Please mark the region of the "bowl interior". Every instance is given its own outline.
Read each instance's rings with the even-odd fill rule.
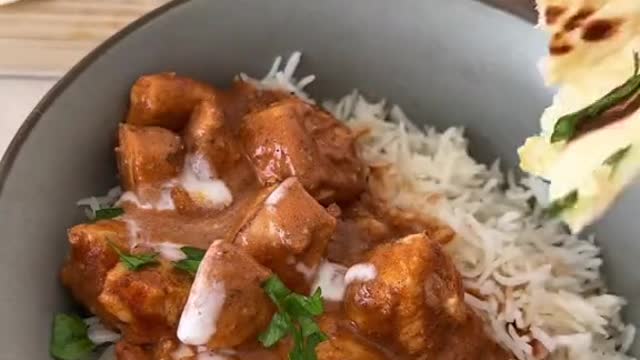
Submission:
[[[545,51],[545,39],[526,22],[470,0],[429,1],[341,0],[302,2],[291,0],[193,0],[174,3],[108,42],[72,71],[35,110],[5,158],[1,168],[0,225],[4,232],[0,262],[1,308],[0,346],[6,359],[46,359],[52,314],[70,306],[70,300],[59,284],[58,271],[66,253],[66,229],[83,218],[74,204],[77,199],[105,192],[116,183],[113,150],[115,129],[126,109],[129,87],[140,74],[162,71],[174,71],[222,86],[240,71],[257,76],[266,73],[274,56],[300,49],[304,54],[301,73],[318,75],[318,81],[308,89],[316,98],[336,98],[356,87],[372,97],[384,97],[402,106],[411,118],[443,128],[456,124],[466,127],[476,156],[486,163],[501,155],[506,166],[516,166],[516,148],[527,135],[537,131],[539,113],[550,100],[550,94],[543,86],[535,64]],[[639,226],[629,220],[640,193],[630,193],[596,231],[602,243],[612,289],[630,298],[629,319],[639,323],[640,294],[635,286],[640,277],[629,265],[640,252],[640,245],[631,239]]]

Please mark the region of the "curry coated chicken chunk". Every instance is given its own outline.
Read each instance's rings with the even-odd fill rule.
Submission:
[[[261,286],[271,274],[268,269],[259,264],[243,251],[233,245],[217,240],[208,249],[200,265],[183,311],[177,333],[178,338],[185,344],[207,347],[212,350],[234,347],[257,337],[258,333],[267,327],[275,310]]]
[[[93,223],[76,225],[68,231],[68,238],[70,245],[70,253],[64,266],[61,275],[64,285],[70,289],[75,299],[86,306],[91,312],[96,314],[109,324],[115,323],[115,318],[109,314],[99,302],[98,297],[102,291],[108,272],[117,265],[119,259],[111,244],[118,246],[124,246],[129,243],[127,239],[128,233],[125,223],[117,220],[106,220]]]
[[[265,200],[262,206],[252,218],[248,220],[235,238],[234,243],[242,248],[260,263],[272,269],[288,286],[296,291],[304,293],[309,289],[307,283],[313,275],[313,271],[319,264],[324,254],[329,240],[335,230],[336,220],[312,197],[308,194],[297,178],[289,178],[276,187]]]
[[[186,127],[183,136],[187,152],[191,154],[198,154],[206,158],[208,162],[213,168],[217,175],[223,177],[227,173],[237,167],[240,161],[244,159],[242,151],[225,120],[224,110],[216,102],[204,100],[196,106]]]
[[[115,348],[116,360],[153,360],[153,352],[149,349],[142,346],[132,344],[125,340],[121,340],[116,344]]]
[[[192,111],[202,100],[214,100],[219,94],[217,90],[206,84],[187,77],[178,76],[174,73],[160,73],[140,77],[133,86],[130,93],[130,106],[126,121],[129,124],[141,126],[158,126],[173,130],[179,130],[183,128],[190,117]]]
[[[356,198],[364,188],[364,168],[356,153],[353,134],[347,127],[341,124],[329,114],[296,98],[287,98],[273,104],[264,110],[251,113],[246,116],[240,132],[241,140],[261,182],[266,185],[280,182],[291,176],[296,176],[310,194],[323,204]]]
[[[316,349],[318,360],[342,360],[346,359],[353,360],[391,360],[377,349],[356,336],[353,333],[343,322],[344,320],[334,315],[324,315],[318,320],[318,324],[323,332],[327,335],[329,339],[319,344]]]
[[[172,131],[158,127],[142,127],[124,124],[120,126],[118,133],[118,145],[116,151],[120,176],[124,189],[139,192],[154,185],[158,185],[177,176],[182,169],[184,158],[184,148],[180,136]]]
[[[169,337],[175,334],[180,316],[188,295],[192,279],[188,274],[180,270],[175,269],[171,263],[160,259],[157,264],[153,264],[136,271],[129,270],[124,264],[120,263],[108,273],[103,290],[98,299],[100,303],[108,313],[118,319],[118,326],[128,341],[137,344],[152,344],[164,337]]]
[[[379,246],[370,253],[366,265],[375,272],[372,278],[358,278],[348,286],[345,298],[345,308],[347,315],[358,327],[360,331],[375,338],[392,339],[400,349],[412,356],[424,355],[428,358],[447,359],[447,348],[451,346],[464,347],[455,353],[462,359],[474,358],[480,346],[484,352],[486,345],[491,348],[483,359],[507,359],[506,354],[485,335],[478,319],[465,303],[461,278],[449,256],[443,251],[440,245],[423,234],[409,236],[397,241]],[[475,331],[464,331],[471,326]]]

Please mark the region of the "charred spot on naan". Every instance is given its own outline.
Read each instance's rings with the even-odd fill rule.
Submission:
[[[581,27],[588,18],[595,13],[596,10],[590,7],[586,7],[579,10],[567,20],[564,24],[563,29],[568,32],[569,32]]]
[[[582,34],[581,38],[586,41],[591,42],[603,41],[615,36],[618,30],[624,21],[621,19],[596,19],[588,23],[583,27]]]
[[[552,36],[552,39],[549,47],[549,51],[551,55],[563,55],[568,53],[572,51],[573,47],[562,33],[557,33]]]
[[[549,5],[544,11],[544,16],[546,24],[551,25],[555,24],[564,13],[566,13],[567,9],[567,8],[562,6],[556,5]]]

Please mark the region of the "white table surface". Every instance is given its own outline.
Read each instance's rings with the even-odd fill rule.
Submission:
[[[55,83],[57,79],[49,78],[31,78],[9,77],[0,77],[0,154],[4,154],[7,146],[24,120],[38,102],[44,95]]]

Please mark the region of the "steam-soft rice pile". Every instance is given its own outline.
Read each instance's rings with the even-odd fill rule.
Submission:
[[[489,330],[499,342],[512,351],[518,359],[532,359],[544,357],[547,352],[552,360],[628,360],[627,352],[635,336],[635,328],[622,322],[619,311],[625,304],[625,299],[608,293],[600,272],[602,262],[599,249],[592,239],[569,235],[559,222],[542,220],[540,206],[531,204],[536,194],[536,180],[528,178],[516,182],[512,173],[502,174],[497,160],[490,168],[475,161],[467,151],[467,141],[462,128],[452,127],[441,132],[427,125],[422,129],[413,124],[397,106],[388,106],[385,101],[369,102],[355,91],[336,102],[326,101],[323,106],[358,133],[361,156],[372,168],[385,169],[383,184],[372,184],[378,194],[399,208],[416,210],[439,218],[455,230],[458,236],[447,248],[463,277],[467,292],[465,300],[486,319]],[[264,88],[276,88],[289,91],[313,103],[303,89],[316,78],[308,75],[298,82],[293,75],[302,55],[296,51],[280,70],[282,59],[278,57],[265,78],[256,80],[242,74],[241,78]]]
[[[602,262],[599,249],[592,237],[585,239],[567,233],[561,223],[542,220],[540,206],[530,204],[537,192],[535,178],[516,181],[511,173],[502,174],[497,160],[491,167],[476,162],[467,151],[467,141],[462,128],[452,127],[440,132],[430,126],[418,127],[408,119],[399,107],[386,105],[385,101],[369,102],[355,91],[336,102],[328,101],[322,105],[359,134],[359,148],[362,158],[372,169],[385,169],[383,181],[371,184],[377,194],[399,208],[409,209],[438,217],[456,231],[457,237],[447,248],[463,277],[467,292],[464,300],[485,318],[489,332],[519,359],[531,360],[542,358],[548,353],[551,360],[629,360],[634,358],[625,355],[635,338],[635,328],[622,322],[619,311],[625,304],[625,299],[608,293],[600,273]],[[280,70],[282,59],[278,57],[266,77],[258,80],[241,73],[241,78],[259,87],[289,91],[309,102],[314,102],[303,89],[316,78],[312,75],[297,80],[293,76],[302,55],[295,51]],[[120,195],[118,187],[104,197],[84,199],[77,204],[90,207],[89,215],[100,208],[112,205]],[[113,359],[110,347],[101,359]]]

